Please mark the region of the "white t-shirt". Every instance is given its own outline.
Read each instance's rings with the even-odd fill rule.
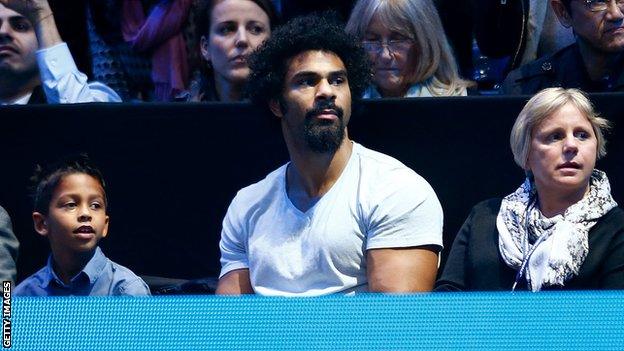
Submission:
[[[367,291],[366,249],[436,245],[442,247],[442,234],[443,216],[441,206],[432,188],[423,178],[394,158],[365,148],[353,142],[353,150],[347,165],[334,185],[314,206],[304,213],[293,205],[286,193],[286,174],[287,164],[272,172],[263,180],[239,191],[231,203],[224,220],[220,245],[221,252],[222,276],[233,270],[248,268],[253,289],[256,293],[264,295],[321,295],[340,292]]]

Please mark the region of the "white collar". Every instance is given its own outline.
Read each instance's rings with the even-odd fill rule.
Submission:
[[[0,105],[26,105],[31,97],[33,93],[33,91],[32,90],[27,93],[15,99],[7,101],[0,101]]]

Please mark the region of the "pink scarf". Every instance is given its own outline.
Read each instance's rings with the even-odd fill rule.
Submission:
[[[155,88],[155,96],[158,101],[168,101],[181,92],[185,90],[188,82],[189,68],[187,58],[186,46],[181,29],[187,18],[193,0],[178,0],[162,1],[156,5],[146,19],[141,0],[124,0],[122,10],[122,31],[124,39],[137,51],[150,51],[152,62],[152,78]]]

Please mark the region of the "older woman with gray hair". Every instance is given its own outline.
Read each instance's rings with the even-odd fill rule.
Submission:
[[[526,180],[516,191],[501,199],[488,200],[476,205],[456,237],[444,270],[436,285],[437,291],[480,290],[526,290],[537,291],[551,289],[624,289],[624,214],[612,197],[609,182],[605,173],[594,168],[596,160],[606,154],[603,132],[609,126],[608,121],[598,116],[587,98],[577,89],[547,88],[530,99],[519,115],[512,129],[510,142],[515,162],[526,171]]]
[[[374,84],[364,93],[364,98],[399,97],[417,97],[466,95],[466,88],[473,84],[460,78],[457,65],[436,9],[431,0],[359,0],[354,7],[346,26],[346,31],[362,41],[374,68]]]

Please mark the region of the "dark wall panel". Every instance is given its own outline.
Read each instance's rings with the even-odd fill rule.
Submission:
[[[1,107],[0,149],[2,153],[3,170],[0,174],[0,203],[12,216],[16,233],[22,244],[18,266],[19,281],[44,264],[48,252],[46,240],[37,235],[32,228],[30,200],[27,196],[28,180],[35,163],[57,158],[67,153],[87,151],[102,170],[107,181],[111,221],[110,234],[101,244],[108,257],[142,274],[182,278],[194,278],[217,275],[219,270],[218,244],[221,222],[230,201],[238,189],[261,179],[269,172],[289,159],[277,121],[246,104],[176,104],[160,105],[92,104],[84,105],[21,107]],[[366,146],[396,157],[428,180],[436,191],[445,211],[445,252],[449,249],[453,238],[473,205],[484,199],[503,196],[515,190],[523,179],[523,173],[513,162],[508,142],[511,125],[527,98],[523,97],[474,97],[375,101],[366,102],[355,112],[350,125],[350,137]],[[602,95],[593,97],[600,111],[616,123],[613,133],[608,136],[608,156],[598,164],[610,177],[616,200],[624,201],[624,173],[621,160],[624,150],[619,126],[622,122],[622,95]]]

